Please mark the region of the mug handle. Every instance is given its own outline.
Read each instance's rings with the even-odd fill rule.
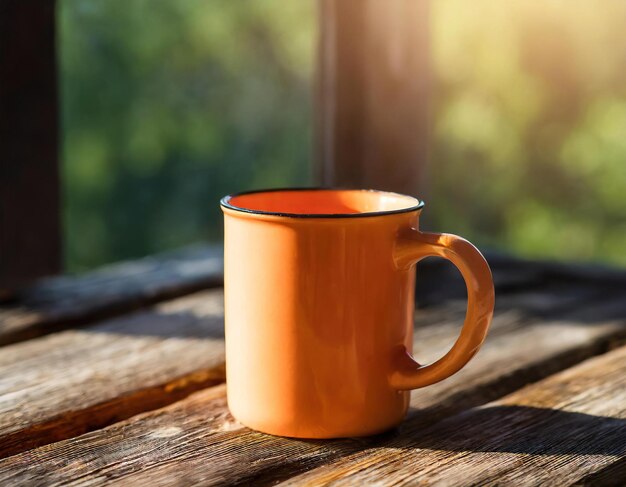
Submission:
[[[394,369],[390,377],[391,386],[398,390],[408,390],[424,387],[443,380],[457,372],[477,353],[485,338],[492,318],[495,299],[494,289],[491,271],[486,261],[478,249],[465,239],[450,234],[426,233],[413,229],[400,234],[395,248],[394,259],[396,266],[399,270],[406,270],[425,257],[434,256],[442,257],[452,262],[461,272],[467,287],[468,302],[465,320],[460,335],[448,353],[434,363],[425,366],[417,363],[403,346],[395,358]]]

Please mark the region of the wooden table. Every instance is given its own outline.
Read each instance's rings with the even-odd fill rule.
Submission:
[[[496,284],[497,310],[490,335],[482,351],[463,371],[445,382],[412,393],[412,409],[402,427],[372,438],[325,441],[290,440],[257,433],[238,424],[228,412],[225,396],[221,256],[214,248],[198,247],[172,254],[113,266],[81,277],[61,277],[43,281],[0,308],[0,476],[2,485],[69,485],[130,484],[134,485],[289,484],[394,485],[398,484],[471,485],[626,485],[626,273],[593,267],[575,267],[489,256]],[[420,263],[415,338],[417,357],[423,362],[444,354],[456,337],[465,309],[463,286],[455,271],[439,260]]]

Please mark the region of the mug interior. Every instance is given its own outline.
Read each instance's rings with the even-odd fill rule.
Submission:
[[[257,191],[228,196],[222,199],[222,206],[236,210],[253,213],[300,217],[325,215],[334,217],[365,216],[414,211],[422,207],[423,203],[416,198],[395,193],[372,190],[309,189],[283,189],[279,190]]]

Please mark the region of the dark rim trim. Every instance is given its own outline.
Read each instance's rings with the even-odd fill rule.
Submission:
[[[275,188],[240,192],[231,194],[223,197],[220,201],[220,206],[232,210],[243,213],[282,217],[295,218],[358,218],[380,216],[411,212],[422,209],[425,203],[417,198],[410,196],[388,191],[369,189],[337,188],[332,187],[297,187],[293,188]],[[393,210],[380,211],[374,212],[352,213],[314,214],[304,213],[293,213],[275,212],[256,210],[234,206],[229,202],[232,198],[240,196],[260,193],[279,192],[293,192],[295,191],[360,191],[395,195],[403,197],[408,197],[417,200],[417,204],[410,207]]]

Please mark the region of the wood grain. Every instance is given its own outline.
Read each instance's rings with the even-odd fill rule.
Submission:
[[[196,246],[174,252],[108,266],[82,276],[63,276],[45,279],[22,292],[15,301],[0,306],[0,346],[13,343],[63,329],[122,314],[159,301],[179,296],[205,288],[222,285],[223,279],[223,262],[221,246]]]
[[[0,456],[5,456],[37,446],[84,433],[147,410],[158,408],[182,398],[199,389],[224,381],[223,306],[223,294],[221,290],[202,292],[159,305],[152,309],[112,320],[80,330],[65,331],[3,348],[0,357]]]
[[[168,404],[199,388],[223,379],[221,291],[214,291],[164,304],[153,310],[114,320],[80,331],[68,331],[4,348],[0,363],[0,456],[5,456],[102,427],[140,412]],[[576,288],[548,296],[534,292],[503,297],[500,302],[493,334],[506,332],[509,320],[520,322],[534,316],[545,316],[595,297],[599,293],[582,288]],[[465,310],[465,302],[451,302],[446,306],[419,310],[417,316],[416,349],[421,360],[429,360],[443,354],[454,340]],[[180,362],[176,357],[182,343],[172,347],[175,339],[191,340],[192,352]],[[212,340],[205,356],[198,357],[203,354],[204,340]],[[184,384],[172,389],[171,382]]]
[[[623,487],[626,483],[626,457],[621,457],[620,459],[600,470],[579,480],[571,485],[574,487],[593,487],[597,486],[608,487]]]
[[[469,485],[568,485],[622,463],[626,455],[626,346],[605,355],[590,360],[538,383],[524,388],[502,399],[447,419],[429,428],[416,428],[410,422],[381,448],[362,451],[292,479],[288,484],[327,485],[396,485],[426,483],[430,485],[462,486]]]
[[[5,348],[0,365],[0,410],[0,458],[32,447],[71,437],[115,422],[140,412],[168,404],[194,390],[223,379],[222,310],[222,293],[217,290],[163,304],[153,310],[114,320],[79,331],[66,331]],[[451,302],[446,306],[417,311],[416,349],[421,359],[432,360],[443,354],[454,340],[465,311],[465,302]],[[498,309],[492,337],[502,334],[528,320],[530,315],[546,315],[596,295],[578,291],[540,299],[535,293],[521,294],[503,298],[500,304],[506,311]],[[177,344],[172,349],[173,340],[183,338],[189,341],[195,352],[180,362],[175,355],[180,349]],[[204,340],[211,340],[205,357],[197,358],[204,353]],[[171,381],[184,385],[172,389]],[[442,401],[439,411],[442,415],[446,410]],[[154,359],[160,360],[155,370]],[[167,360],[176,361],[168,367]]]
[[[508,307],[497,315],[492,335],[475,361],[450,380],[414,393],[412,403],[415,408],[400,429],[374,438],[327,441],[290,440],[253,432],[235,422],[228,412],[223,385],[202,391],[165,408],[143,414],[90,433],[18,454],[0,461],[0,481],[14,485],[41,484],[51,485],[82,484],[94,485],[122,483],[165,485],[180,483],[193,484],[248,483],[263,484],[288,479],[294,475],[333,462],[340,466],[344,456],[348,462],[372,454],[392,457],[403,452],[392,445],[423,437],[421,432],[442,418],[474,405],[484,403],[552,373],[593,354],[602,352],[615,340],[623,340],[626,324],[623,300],[608,298],[587,303],[581,301],[578,309],[569,313],[560,313],[558,318],[529,320],[521,308]],[[447,349],[459,324],[438,321],[431,315],[434,324],[416,331],[416,348],[418,358],[431,359]],[[614,381],[619,374],[611,372],[608,376],[595,376],[577,383],[593,389],[599,381]],[[568,390],[562,380],[545,395],[548,402],[560,389]],[[608,385],[596,394],[590,414],[599,414],[597,395],[606,393]],[[544,407],[534,403],[522,404],[504,402],[502,406]],[[607,463],[599,458],[592,466],[599,468]],[[618,360],[610,359],[609,364],[621,363],[623,351]],[[592,367],[594,374],[601,374],[601,367]],[[528,412],[519,410],[517,414],[529,416]],[[544,397],[539,392],[533,397]]]
[[[221,285],[223,281],[223,263],[221,246],[204,245],[192,247],[133,261],[111,265],[80,276],[63,276],[45,279],[22,291],[13,302],[0,303],[0,345],[7,345],[63,329],[80,326],[135,310],[162,300],[170,299],[202,289]],[[556,294],[565,295],[570,287],[574,290],[592,286],[601,294],[603,287],[613,292],[619,289],[626,293],[626,272],[606,269],[598,266],[569,266],[561,264],[527,261],[488,252],[487,257],[492,268],[498,299],[507,294],[526,293],[530,290],[549,297]],[[440,259],[428,259],[419,264],[416,295],[419,306],[434,306],[465,295],[465,286],[457,270],[450,264]]]

